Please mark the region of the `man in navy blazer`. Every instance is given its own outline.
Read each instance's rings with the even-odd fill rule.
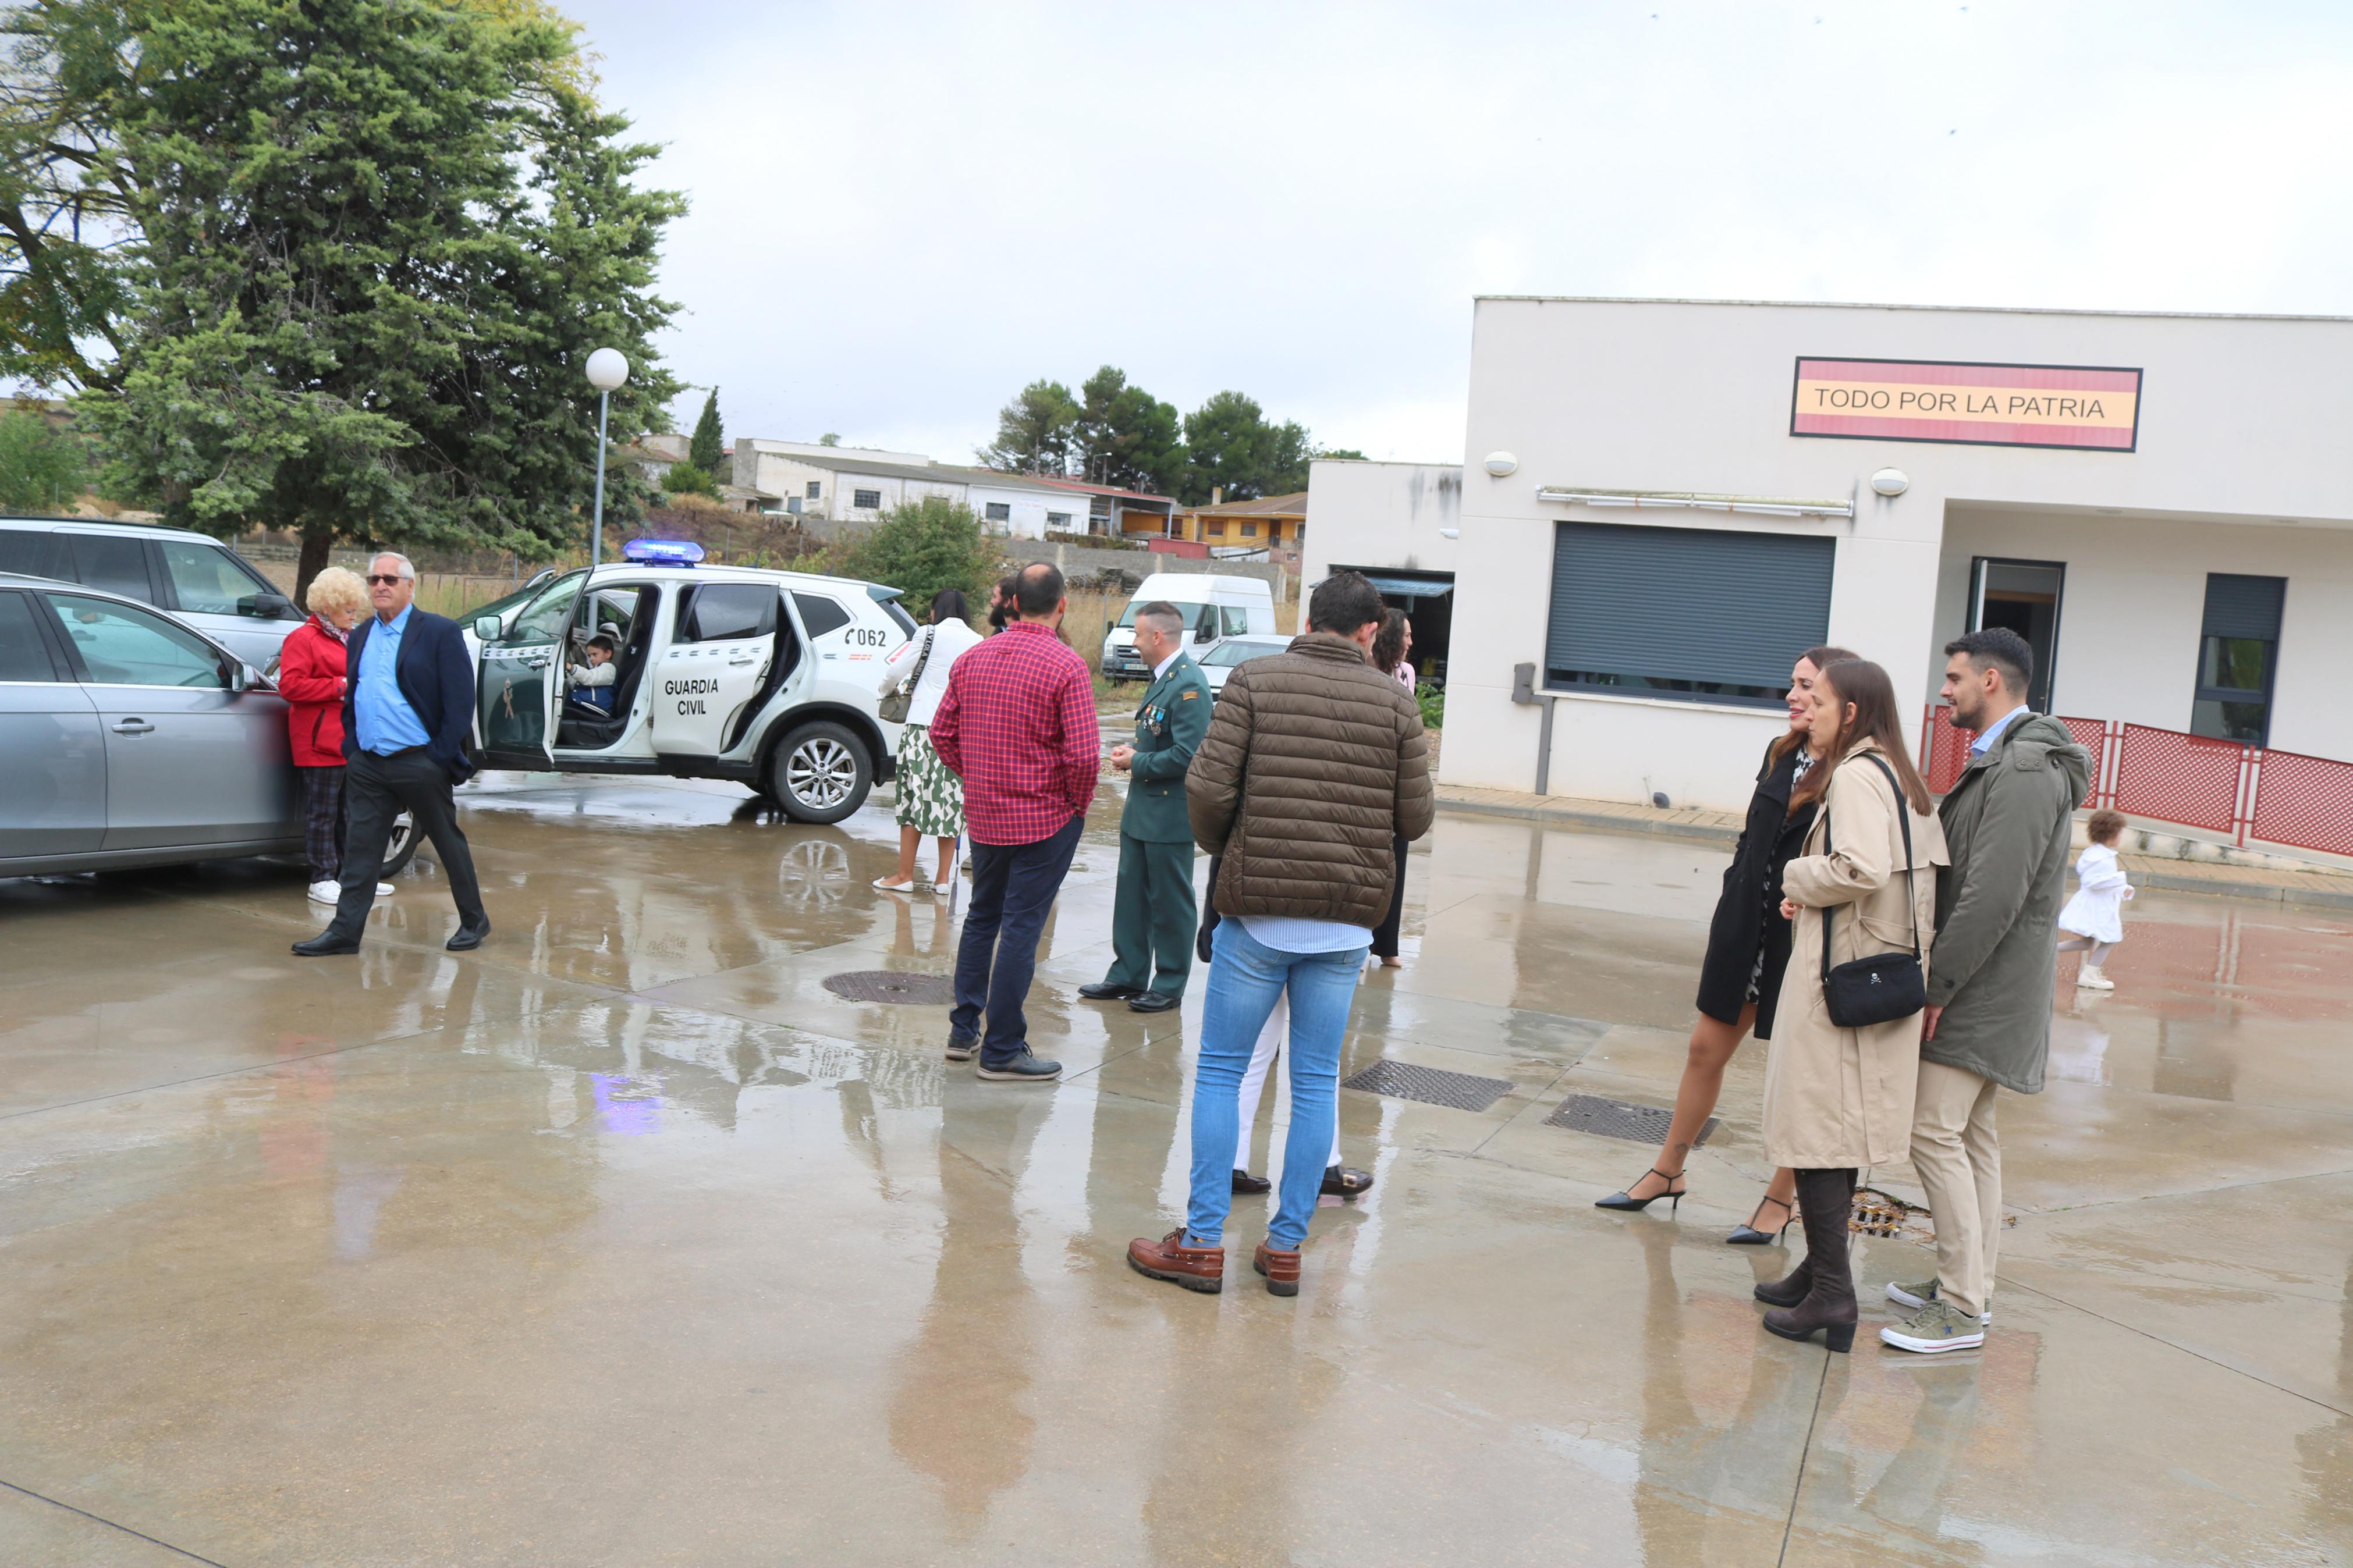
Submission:
[[[475,706],[473,668],[456,622],[413,608],[417,571],[406,555],[385,552],[372,560],[367,577],[375,614],[350,633],[343,713],[347,811],[341,893],[333,921],[320,937],[292,945],[296,956],[356,952],[397,814],[405,809],[437,849],[461,921],[446,946],[454,952],[477,949],[490,930],[467,840],[457,823],[452,789],[474,771],[466,752]]]

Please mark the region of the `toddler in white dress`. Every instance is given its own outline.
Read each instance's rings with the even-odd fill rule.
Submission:
[[[2105,807],[2091,814],[2086,826],[2091,843],[2075,863],[2079,889],[2063,909],[2056,922],[2061,934],[2058,951],[2086,952],[2075,984],[2081,989],[2114,990],[2114,984],[2104,973],[2107,955],[2122,942],[2121,904],[2134,894],[2119,864],[2116,846],[2126,823],[2122,814]]]

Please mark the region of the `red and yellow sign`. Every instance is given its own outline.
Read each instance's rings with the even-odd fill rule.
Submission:
[[[2136,449],[2140,369],[1991,363],[1799,358],[1797,363],[1790,435],[1846,438],[2062,447],[2131,452]]]

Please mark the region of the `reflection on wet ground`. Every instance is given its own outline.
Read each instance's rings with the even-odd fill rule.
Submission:
[[[939,1060],[944,1009],[844,1001],[821,983],[845,969],[950,970],[956,919],[947,901],[877,894],[896,834],[880,807],[833,829],[786,825],[725,787],[501,776],[465,793],[495,936],[473,955],[440,951],[455,919],[429,866],[403,879],[360,959],[301,963],[285,947],[320,924],[296,870],[251,865],[0,888],[0,1563],[2343,1563],[2353,1561],[2353,926],[2270,906],[2145,895],[2101,997],[2074,994],[2063,960],[2050,1091],[2001,1106],[2013,1227],[2004,1238],[1994,1330],[1982,1352],[1924,1362],[1872,1348],[1842,1358],[1760,1334],[1749,1289],[1788,1255],[1720,1245],[1765,1175],[1756,1123],[1762,1054],[1742,1052],[1683,1215],[1606,1215],[1588,1205],[1640,1172],[1651,1151],[1546,1124],[1569,1093],[1670,1100],[1720,857],[1696,847],[1449,816],[1410,861],[1405,969],[1367,974],[1343,1070],[1388,1058],[1509,1081],[1484,1112],[1344,1093],[1345,1151],[1380,1179],[1366,1200],[1318,1214],[1301,1297],[1194,1297],[1142,1282],[1121,1261],[1127,1237],[1163,1229],[1181,1206],[1195,998],[1150,1019],[1074,997],[1107,962],[1114,803],[1100,807],[1047,936],[1031,1029],[1070,1077],[1050,1090],[986,1086]],[[1934,1268],[1915,1240],[1860,1246],[1864,1290]],[[1256,1242],[1264,1200],[1238,1199],[1230,1247]],[[1279,1093],[1252,1145],[1259,1170],[1281,1146]],[[1870,1179],[1916,1196],[1903,1167]]]

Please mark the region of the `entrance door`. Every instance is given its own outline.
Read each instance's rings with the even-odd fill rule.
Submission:
[[[555,656],[587,574],[575,572],[550,584],[516,616],[504,637],[482,647],[477,682],[478,713],[485,761],[492,766],[544,770],[552,766],[553,717],[564,674]]]
[[[764,693],[776,650],[780,600],[779,590],[771,584],[719,582],[697,584],[680,609],[676,630],[657,668],[652,715],[654,749],[664,756],[716,757],[737,731],[736,720],[747,705]]]
[[[2055,657],[2065,570],[2063,563],[1979,557],[1973,563],[1968,630],[2000,626],[2015,631],[2028,642],[2034,657],[2026,701],[2034,711],[2049,713],[2054,684]]]

